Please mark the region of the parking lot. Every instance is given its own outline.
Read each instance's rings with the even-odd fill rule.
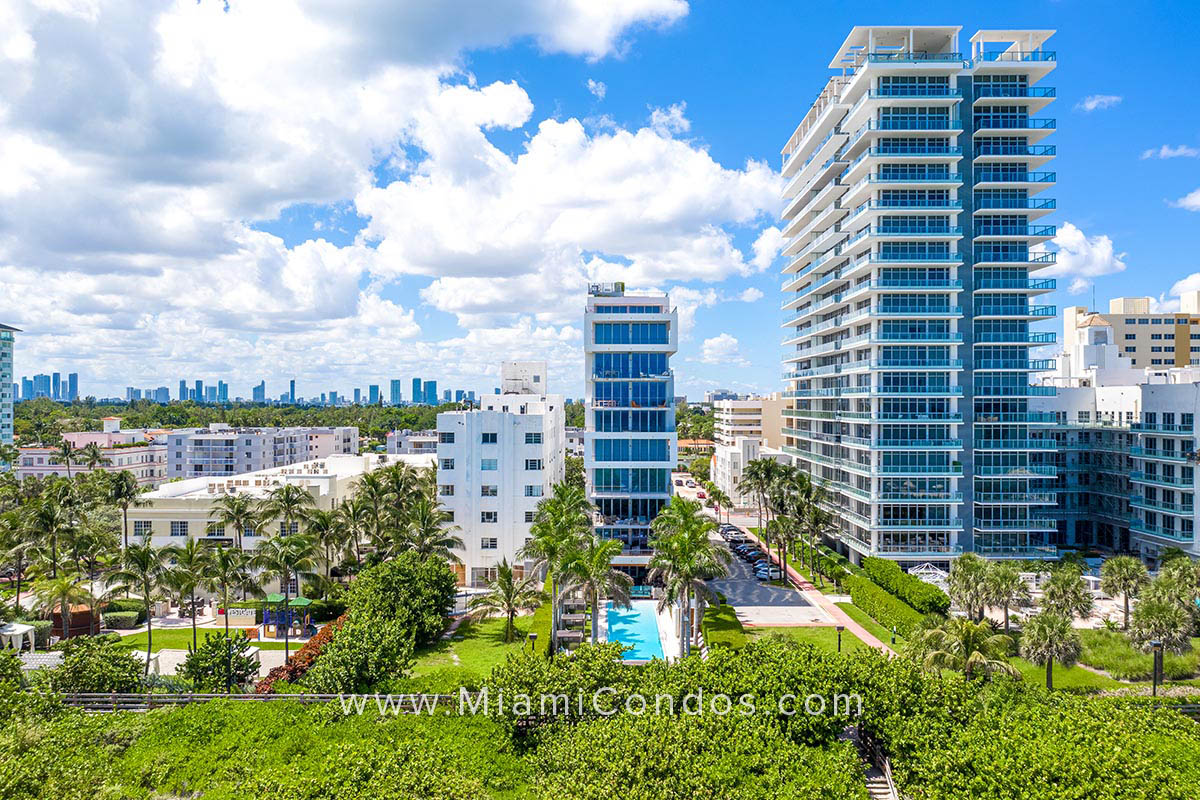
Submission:
[[[833,621],[823,610],[808,600],[803,593],[791,587],[773,585],[756,577],[752,566],[735,554],[729,566],[729,575],[725,578],[708,582],[710,587],[723,594],[730,605],[734,606],[736,615],[743,624],[753,626],[820,624],[829,624]],[[728,546],[721,537],[713,534],[723,548]]]

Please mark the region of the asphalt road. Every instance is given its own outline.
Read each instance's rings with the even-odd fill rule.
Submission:
[[[734,606],[763,607],[802,607],[811,605],[802,593],[790,588],[775,586],[756,580],[751,566],[735,555],[729,565],[729,577],[718,580],[710,581],[709,586],[725,595],[728,603]],[[726,546],[722,539],[721,546]]]

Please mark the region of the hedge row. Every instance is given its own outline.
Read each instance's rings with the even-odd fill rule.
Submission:
[[[882,588],[906,603],[922,614],[934,613],[943,615],[948,612],[950,605],[949,597],[939,588],[905,572],[896,562],[874,557],[863,558],[862,566],[866,576]]]
[[[115,630],[128,630],[139,626],[138,613],[134,611],[110,611],[102,615],[103,627]]]
[[[905,637],[918,628],[922,620],[921,614],[868,579],[860,576],[850,576],[842,583],[849,592],[853,604],[886,628],[895,627],[898,634]]]
[[[146,615],[144,602],[140,599],[134,598],[120,598],[108,601],[103,610],[105,615],[117,612],[134,612],[136,615],[135,625],[143,625],[146,621]]]

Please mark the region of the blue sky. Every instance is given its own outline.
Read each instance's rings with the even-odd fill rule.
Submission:
[[[174,386],[179,377],[232,377],[234,394],[248,393],[254,376],[264,375],[273,394],[298,373],[301,394],[403,378],[406,390],[413,374],[439,378],[439,385],[489,390],[499,357],[547,357],[560,391],[576,397],[582,389],[581,342],[570,337],[581,321],[582,296],[572,313],[570,291],[543,291],[560,274],[575,274],[594,256],[642,275],[648,284],[679,292],[695,310],[675,363],[678,387],[695,397],[707,387],[779,389],[779,268],[732,267],[719,256],[689,276],[679,247],[690,231],[716,225],[746,260],[774,212],[749,161],[778,167],[780,148],[823,84],[833,52],[854,24],[961,24],[963,44],[979,28],[1054,28],[1058,67],[1043,84],[1057,87],[1059,99],[1041,114],[1058,118],[1055,196],[1059,211],[1045,222],[1079,228],[1083,245],[1047,302],[1085,305],[1123,294],[1149,294],[1169,305],[1174,285],[1200,270],[1192,241],[1200,227],[1200,212],[1177,203],[1200,187],[1200,111],[1184,99],[1184,79],[1165,66],[1167,54],[1192,51],[1194,3],[1011,2],[981,15],[982,4],[951,3],[826,5],[812,14],[789,2],[691,2],[682,15],[677,0],[648,0],[645,14],[615,23],[616,35],[579,45],[574,21],[510,23],[503,31],[461,34],[452,18],[432,23],[452,41],[436,56],[409,59],[400,42],[353,52],[374,82],[381,62],[437,73],[437,94],[459,86],[496,118],[457,128],[462,111],[397,114],[369,138],[370,152],[326,128],[359,126],[355,116],[287,119],[306,136],[347,150],[337,161],[318,146],[298,170],[312,169],[296,187],[277,175],[256,183],[245,176],[271,167],[275,147],[221,182],[198,177],[192,189],[214,199],[213,234],[184,225],[184,237],[198,237],[191,272],[177,279],[144,280],[124,295],[152,305],[191,280],[223,282],[214,300],[150,318],[132,308],[104,310],[93,283],[88,300],[72,298],[56,332],[22,317],[16,290],[0,317],[31,332],[17,352],[17,375],[50,370],[78,371],[97,394],[118,393],[124,384]],[[663,226],[676,244],[660,247],[646,242],[659,229],[581,234],[582,255],[568,257],[533,251],[542,236],[475,251],[481,263],[422,234],[448,220],[420,215],[422,175],[448,175],[440,197],[461,177],[465,197],[483,195],[510,166],[480,180],[478,162],[489,157],[475,133],[515,164],[547,121],[582,125],[589,150],[598,150],[607,132],[649,133],[651,115],[673,109],[687,122],[654,128],[660,136],[705,154],[727,173],[730,207],[692,216],[679,208]],[[119,281],[141,268],[171,276],[171,246],[140,230],[144,243],[99,259]],[[94,253],[68,244],[45,248],[59,263],[36,263],[21,249],[0,250],[0,261],[64,280]],[[520,259],[548,259],[497,297],[494,314],[482,301],[466,309],[455,295],[478,292],[490,274],[521,276]],[[134,360],[124,329],[171,338],[180,319],[193,320],[196,333]],[[280,308],[253,322],[255,302],[240,308],[235,274],[255,272],[245,297],[288,297]],[[125,167],[107,177],[116,193],[163,183]],[[353,74],[322,82],[313,82],[336,105],[363,83]],[[62,332],[94,330],[105,329],[96,355],[78,364],[83,347]],[[217,76],[213,118],[243,110]],[[235,2],[232,15],[203,17],[204,25],[254,27]],[[39,58],[58,44],[40,22],[29,26]],[[61,131],[50,131],[68,165],[85,160]],[[393,339],[396,346],[359,353],[354,330],[375,341]],[[335,288],[305,291],[296,281],[324,282],[331,269],[344,279]],[[206,45],[160,38],[152,44],[175,54]],[[285,97],[290,87],[263,76],[258,89]],[[283,245],[245,244],[254,231],[276,235]],[[237,143],[235,131],[228,146],[231,160],[259,142]],[[313,322],[308,339],[297,325],[289,306]],[[1141,157],[1165,146],[1188,154],[1169,158]],[[30,117],[17,133],[59,124]],[[501,236],[524,216],[518,213],[489,233]],[[237,344],[215,359],[211,349],[224,338]],[[287,68],[266,55],[262,76]],[[753,287],[763,294],[756,302],[735,300]],[[613,180],[621,165],[606,162],[603,180]],[[486,100],[493,85],[513,88],[497,99]],[[1083,101],[1099,96],[1111,98],[1088,112]],[[106,42],[103,16],[90,35]],[[330,246],[309,262],[316,239]],[[119,119],[117,102],[97,116]],[[296,137],[283,133],[279,140],[299,150]],[[147,82],[163,82],[141,63]],[[179,5],[163,15],[196,13]],[[401,321],[370,327],[389,314]],[[464,282],[439,280],[452,272]]]

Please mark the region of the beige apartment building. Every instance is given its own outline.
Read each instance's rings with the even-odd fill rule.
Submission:
[[[1110,326],[1121,356],[1130,359],[1132,366],[1137,368],[1156,367],[1180,367],[1200,365],[1200,290],[1182,293],[1180,312],[1150,312],[1152,299],[1148,297],[1120,297],[1110,300],[1108,313],[1102,313],[1078,306],[1064,308],[1064,342],[1075,342],[1078,337],[1076,331],[1084,327],[1102,325]]]
[[[766,396],[718,400],[713,403],[714,423],[714,438],[717,445],[733,445],[738,437],[761,438],[766,447],[778,449],[783,445],[783,410],[785,401],[781,393],[777,392]]]

